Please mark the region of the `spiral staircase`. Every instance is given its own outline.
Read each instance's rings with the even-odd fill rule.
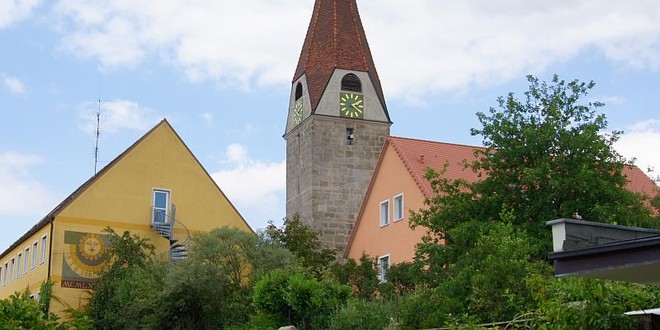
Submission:
[[[153,221],[152,226],[155,233],[169,240],[169,246],[170,246],[168,254],[170,262],[175,262],[185,260],[188,254],[188,244],[190,236],[190,233],[184,224],[176,220],[176,206],[172,203],[170,214],[166,214],[161,221]]]

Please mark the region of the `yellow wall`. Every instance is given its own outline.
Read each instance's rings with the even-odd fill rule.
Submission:
[[[59,214],[64,217],[126,223],[140,225],[150,224],[152,193],[154,188],[171,190],[171,202],[177,205],[177,220],[182,221],[191,231],[208,231],[219,226],[228,225],[250,231],[248,226],[167,123],[162,122],[138,144],[116,163]]]
[[[2,277],[0,280],[0,299],[4,299],[17,291],[21,292],[27,289],[33,294],[37,294],[42,283],[47,279],[49,262],[51,257],[49,253],[50,239],[50,226],[47,225],[32,235],[15,248],[7,253],[0,261],[2,268]],[[12,258],[15,263],[12,277],[7,276],[5,269],[5,262],[10,268]],[[29,263],[27,273],[25,271],[25,249],[29,247]],[[20,277],[17,277],[17,260],[19,252],[21,254]],[[46,238],[46,252],[45,257],[42,261],[43,236]],[[36,254],[37,256],[36,263],[33,268],[33,257],[35,252],[34,245],[35,241],[37,244]],[[11,282],[8,278],[12,278]]]
[[[347,252],[348,258],[358,260],[364,252],[371,257],[378,257],[389,255],[390,265],[406,261],[412,261],[415,253],[415,245],[420,242],[424,232],[424,228],[410,229],[409,224],[410,210],[418,210],[423,206],[424,196],[403,164],[399,157],[390,144],[388,144],[374,177],[371,188],[367,196],[354,230],[352,240]],[[394,222],[393,212],[393,197],[403,193],[404,201],[404,219]],[[389,225],[380,227],[380,203],[389,199],[390,221]]]
[[[53,223],[50,278],[54,281],[53,296],[58,297],[62,302],[51,301],[51,310],[64,316],[61,312],[69,307],[78,308],[85,304],[89,296],[89,290],[84,288],[70,288],[70,286],[84,286],[94,281],[103,259],[98,255],[83,254],[82,249],[83,241],[91,237],[99,247],[104,248],[102,230],[110,225],[119,235],[126,230],[149,239],[157,247],[157,253],[166,260],[170,242],[152,231],[151,222],[153,198],[153,189],[162,189],[170,191],[170,203],[176,204],[176,220],[184,225],[191,233],[208,231],[223,226],[236,227],[246,231],[253,231],[238,213],[167,122],[163,121],[104,169],[88,184],[72,196],[72,200],[64,205],[56,214]],[[39,265],[29,276],[21,277],[1,292],[4,297],[29,285],[34,291],[47,277],[47,266]],[[50,238],[50,224],[32,237],[41,237],[46,230]],[[22,249],[36,239],[31,238],[16,249]],[[12,251],[5,259],[15,257],[17,252]],[[184,233],[183,227],[177,226],[177,233]],[[73,277],[80,277],[80,281],[72,281]],[[92,260],[94,265],[88,264]]]

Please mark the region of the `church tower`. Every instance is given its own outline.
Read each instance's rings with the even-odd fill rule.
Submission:
[[[321,233],[321,239],[327,246],[344,248],[372,175],[391,124],[379,78],[370,52],[358,11],[356,0],[316,0],[311,20],[293,79],[285,133],[287,182],[286,195],[287,200],[286,213],[289,218],[298,212],[302,221]]]

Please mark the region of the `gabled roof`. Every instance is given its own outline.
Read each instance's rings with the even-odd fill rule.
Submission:
[[[308,89],[312,110],[314,112],[333,73],[336,68],[368,73],[381,103],[389,120],[381,85],[372,57],[357,7],[356,0],[316,0],[313,13],[294,76],[293,83],[306,73]]]
[[[627,177],[628,181],[626,186],[630,191],[643,194],[648,196],[653,197],[660,193],[660,187],[653,182],[639,167],[635,166],[625,166],[622,172]]]
[[[436,169],[442,169],[444,165],[449,164],[445,176],[450,179],[462,178],[470,182],[478,181],[478,175],[469,169],[464,169],[463,162],[475,160],[474,150],[486,150],[482,147],[456,144],[397,137],[392,137],[387,138],[387,143],[391,144],[425,196],[430,197],[433,193],[430,183],[424,178],[425,170],[430,167]],[[622,172],[628,179],[627,187],[630,191],[653,197],[660,193],[660,189],[638,166],[624,166]]]
[[[122,153],[110,162],[97,173],[85,182],[61,202],[52,210],[16,241],[0,254],[0,258],[2,258],[18,246],[25,240],[41,229],[52,222],[60,212],[88,188],[92,185],[115,165],[119,162],[129,153],[134,149],[152,133],[160,127],[165,126],[172,131],[175,136],[192,156],[200,167],[202,168],[208,177],[215,185],[222,195],[245,223],[249,229],[251,228],[222,191],[217,185],[210,175],[172,127],[166,119],[164,119],[156,125]]]
[[[433,196],[433,191],[430,182],[425,179],[426,168],[441,169],[447,164],[446,178],[453,179],[463,178],[471,182],[478,180],[478,175],[470,169],[464,167],[464,162],[475,158],[474,149],[484,149],[480,147],[399,137],[388,136],[383,146],[375,169],[358,213],[347,244],[343,253],[345,259],[347,256],[366,206],[367,198],[371,193],[377,174],[383,164],[385,152],[390,146],[396,153],[409,174],[425,197],[429,198]]]
[[[426,169],[431,168],[438,170],[447,165],[445,177],[451,180],[462,178],[470,182],[474,182],[480,179],[478,174],[464,166],[465,162],[475,160],[475,150],[486,150],[482,147],[474,146],[390,136],[388,136],[382,150],[368,188],[363,200],[347,245],[343,253],[346,258],[366,206],[367,197],[371,193],[377,173],[382,165],[385,152],[390,145],[394,150],[423,195],[428,199],[434,195],[430,182],[425,179]],[[623,173],[628,179],[627,188],[631,191],[653,197],[660,193],[660,188],[636,166],[624,166]]]
[[[484,150],[480,147],[440,142],[422,140],[389,136],[387,140],[386,144],[390,144],[396,152],[411,176],[412,176],[420,190],[427,198],[433,196],[433,191],[430,182],[424,178],[425,174],[427,168],[442,169],[447,163],[447,169],[444,175],[451,180],[455,179],[462,178],[472,182],[478,180],[478,175],[471,170],[465,168],[464,163],[475,159],[475,150]]]

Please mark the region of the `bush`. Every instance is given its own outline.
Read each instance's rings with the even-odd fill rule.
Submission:
[[[389,325],[394,322],[391,303],[386,301],[378,300],[369,301],[354,299],[350,299],[337,313],[330,326],[330,330],[350,330],[354,329],[371,330],[381,330],[385,328]]]
[[[279,326],[289,324],[294,325],[300,329],[320,329],[327,328],[336,310],[346,302],[351,292],[350,288],[325,279],[319,280],[308,270],[300,268],[289,268],[275,270],[265,275],[254,286],[254,302],[260,320],[271,320]]]

